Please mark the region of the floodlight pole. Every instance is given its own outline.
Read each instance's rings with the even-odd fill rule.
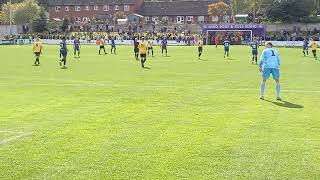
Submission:
[[[10,17],[9,16],[10,22],[10,35],[12,35],[12,0],[10,0],[9,5],[9,15]]]

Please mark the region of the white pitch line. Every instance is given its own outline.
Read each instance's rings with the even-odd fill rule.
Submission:
[[[21,134],[25,132],[22,132],[16,131],[4,130],[0,130],[0,133],[4,133],[15,134]]]
[[[72,86],[76,87],[77,86],[102,87],[102,86],[109,87],[123,87],[142,88],[152,88],[150,89],[157,88],[184,88],[203,89],[215,91],[255,91],[259,92],[261,90],[258,88],[238,88],[240,89],[224,88],[216,89],[213,87],[201,87],[193,86],[195,87],[189,86],[182,86],[153,85],[139,85],[141,86],[126,84],[106,84],[102,83],[88,82],[86,84],[84,80],[82,83],[76,84],[78,82],[72,83],[21,83],[18,85],[27,86]],[[282,92],[301,93],[320,93],[320,90],[281,90]],[[0,86],[7,86],[7,84],[0,84]]]
[[[89,81],[79,80],[64,80],[50,79],[46,79],[49,81],[54,82],[58,82],[56,83],[19,83],[19,85],[27,85],[32,86],[36,85],[41,86],[88,86],[95,87],[99,86],[114,87],[122,87],[143,88],[185,88],[204,89],[216,91],[260,91],[260,88],[254,89],[256,88],[241,88],[237,89],[225,88],[216,89],[213,87],[208,87],[202,88],[204,87],[190,86],[181,86],[171,85],[173,86],[167,85],[143,85],[139,86],[132,84],[133,85],[127,84],[116,84],[100,82]],[[318,90],[282,90],[282,92],[286,92],[305,93],[320,93],[320,89]],[[8,86],[8,84],[0,84],[0,86]]]
[[[6,144],[20,139],[26,137],[30,136],[33,134],[30,132],[26,133],[24,133],[11,138],[10,138],[0,141],[0,145]]]

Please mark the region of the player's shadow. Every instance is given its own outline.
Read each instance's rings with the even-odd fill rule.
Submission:
[[[304,106],[296,104],[286,101],[279,101],[277,102],[266,100],[265,101],[276,105],[282,107],[292,109],[300,109],[304,108]]]
[[[238,60],[233,58],[228,58],[227,60],[234,61]]]
[[[143,67],[143,69],[147,69],[148,70],[152,68],[148,67]]]
[[[207,59],[198,59],[201,61],[210,61]]]

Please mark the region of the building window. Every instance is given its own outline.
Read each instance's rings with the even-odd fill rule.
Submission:
[[[103,11],[109,11],[109,6],[105,5],[104,7],[103,5]]]
[[[75,11],[81,11],[81,7],[79,6],[75,6]]]
[[[89,18],[87,17],[83,17],[83,22],[88,22],[89,20]]]
[[[69,11],[69,6],[65,6],[65,11]]]
[[[229,22],[230,18],[230,16],[229,15],[225,15],[223,18],[223,19],[225,22]]]
[[[129,11],[130,10],[130,6],[128,5],[124,5],[124,11]]]
[[[75,17],[75,22],[80,22],[81,21],[81,17]]]
[[[204,22],[204,16],[198,16],[198,22]]]
[[[219,20],[218,16],[212,16],[212,22],[218,22]]]
[[[184,16],[177,16],[177,18],[176,19],[178,24],[184,23]]]
[[[187,16],[187,22],[193,22],[193,16]]]
[[[159,21],[159,17],[157,16],[153,17],[152,16],[152,21],[155,22]]]
[[[85,6],[85,10],[88,11],[90,10],[89,6]]]
[[[56,6],[55,9],[56,12],[58,12],[62,9],[61,8],[60,6]]]
[[[95,5],[94,8],[95,11],[98,11],[99,10],[99,6]]]
[[[163,16],[162,19],[164,21],[168,21],[168,16]]]
[[[115,5],[114,10],[119,10],[119,5]]]
[[[150,17],[145,17],[145,21],[148,22],[150,21]]]

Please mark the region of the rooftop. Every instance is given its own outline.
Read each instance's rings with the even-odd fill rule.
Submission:
[[[146,16],[171,16],[186,15],[190,15],[203,16],[208,15],[208,5],[218,1],[219,0],[172,0],[162,1],[164,0],[150,1],[151,0],[144,2],[139,12],[139,14]]]
[[[50,5],[54,6],[55,5],[87,5],[104,4],[135,4],[136,2],[136,0],[50,0]]]

